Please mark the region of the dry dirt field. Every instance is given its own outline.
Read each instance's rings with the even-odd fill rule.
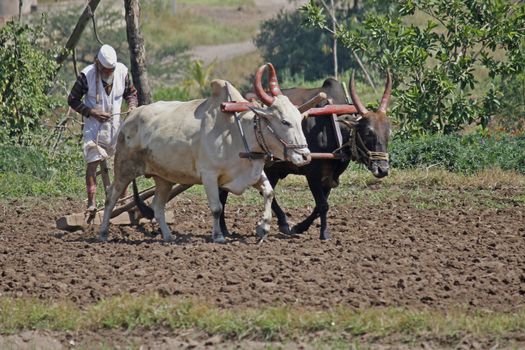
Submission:
[[[103,298],[128,293],[135,295],[152,292],[175,298],[197,298],[222,308],[240,308],[283,304],[323,310],[342,305],[357,309],[396,306],[418,309],[445,310],[455,308],[512,312],[522,308],[525,302],[525,204],[509,199],[516,189],[496,189],[489,193],[474,194],[476,201],[500,201],[506,208],[474,208],[461,198],[452,201],[452,209],[417,209],[410,198],[388,202],[377,206],[356,206],[349,197],[347,205],[332,205],[329,218],[332,239],[326,243],[318,240],[318,227],[313,227],[305,234],[291,238],[278,234],[275,222],[269,239],[258,246],[253,230],[262,207],[253,205],[233,205],[228,208],[228,223],[233,234],[225,245],[209,243],[211,220],[204,198],[183,194],[170,204],[178,223],[171,226],[178,238],[176,244],[164,244],[149,223],[140,228],[112,226],[108,244],[96,242],[97,233],[89,229],[71,233],[55,229],[55,219],[64,214],[82,211],[81,202],[65,199],[2,202],[0,209],[0,260],[1,272],[0,297],[33,297],[45,300],[68,300],[85,308]],[[182,335],[165,330],[144,330],[125,335],[117,331],[106,334],[75,334],[76,341],[90,342],[109,337],[119,344],[136,335],[140,344],[157,347],[159,338],[189,346],[235,346],[214,337],[211,341],[197,332]],[[61,333],[40,333],[36,335],[59,342],[66,347],[71,347],[69,335]],[[288,209],[291,220],[297,222],[308,214],[310,207]],[[523,334],[512,340],[525,347]],[[258,347],[262,344],[240,343],[240,347]]]

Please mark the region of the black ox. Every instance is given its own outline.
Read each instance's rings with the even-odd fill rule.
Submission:
[[[391,95],[392,83],[390,72],[387,79],[384,93],[378,111],[369,111],[360,100],[355,91],[354,74],[350,82],[350,95],[359,114],[343,115],[338,117],[342,140],[342,146],[338,145],[333,122],[330,117],[310,117],[303,120],[302,127],[311,153],[336,153],[341,159],[313,159],[309,165],[298,167],[288,162],[276,162],[266,165],[264,170],[273,188],[277,185],[278,181],[290,174],[304,175],[307,179],[308,184],[315,201],[315,207],[310,215],[304,220],[290,229],[286,215],[274,198],[272,205],[272,209],[277,217],[280,231],[285,234],[297,234],[306,232],[316,218],[320,217],[321,222],[320,233],[320,240],[329,239],[329,231],[327,225],[328,199],[332,189],[338,186],[340,176],[347,168],[351,160],[364,164],[376,178],[381,178],[389,174],[389,163],[387,150],[390,131],[390,123],[386,113],[389,99]],[[325,80],[321,88],[306,89],[298,88],[286,89],[282,91],[295,105],[302,105],[323,91],[333,104],[347,104],[344,89],[341,83],[334,79],[330,78]],[[228,191],[221,190],[220,197],[223,209],[220,221],[221,228],[224,233],[228,232],[224,218],[224,209],[228,194]],[[327,104],[326,100],[321,104]]]

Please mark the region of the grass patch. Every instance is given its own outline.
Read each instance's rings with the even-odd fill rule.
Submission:
[[[192,47],[198,45],[212,45],[236,42],[247,40],[256,32],[256,25],[252,23],[245,23],[240,26],[234,27],[208,16],[199,15],[198,11],[186,10],[177,11],[174,16],[169,10],[157,10],[145,7],[143,24],[142,28],[146,42],[153,48],[157,50],[168,47]]]
[[[213,73],[215,78],[225,79],[229,81],[241,91],[248,91],[252,90],[253,76],[260,65],[264,63],[259,51],[255,51],[247,54],[235,57],[228,61],[217,62]]]
[[[521,310],[511,313],[502,313],[487,311],[467,312],[458,307],[447,311],[413,310],[401,308],[379,308],[359,310],[340,308],[324,311],[317,311],[288,306],[281,306],[246,309],[221,309],[196,300],[177,300],[161,297],[157,293],[139,296],[124,295],[103,300],[82,310],[69,303],[47,302],[30,299],[17,299],[4,297],[0,299],[0,333],[12,333],[27,329],[62,331],[73,331],[109,329],[118,329],[131,330],[142,327],[168,327],[174,330],[181,329],[197,329],[212,335],[219,334],[231,339],[283,340],[316,332],[323,331],[333,334],[347,334],[353,336],[370,335],[381,339],[398,333],[409,339],[426,336],[439,337],[448,337],[466,333],[476,336],[502,336],[523,330],[525,326],[525,311]]]
[[[30,146],[22,147],[7,145],[0,145],[0,197],[4,199],[45,196],[50,197],[60,197],[65,196],[75,198],[86,198],[85,171],[86,165],[83,159],[80,145],[67,145],[57,154],[51,154],[47,148]],[[105,196],[102,185],[102,181],[99,177],[97,181],[98,187],[96,199],[98,207],[103,207]],[[138,181],[139,188],[145,188],[153,185],[153,180],[140,177]]]
[[[380,180],[374,178],[369,171],[353,163],[349,168],[340,178],[339,186],[333,191],[330,197],[330,205],[349,205],[357,207],[362,207],[394,204],[400,200],[406,198],[410,199],[410,205],[418,209],[451,209],[460,206],[467,208],[502,208],[511,207],[518,203],[524,203],[525,176],[517,173],[498,169],[488,169],[469,175],[454,173],[438,168],[419,168],[407,170],[400,170],[394,169],[388,177]],[[298,208],[308,206],[313,207],[315,203],[307,185],[306,178],[301,176],[291,175],[284,180],[280,180],[274,194],[283,208]],[[229,205],[262,205],[262,197],[254,190],[250,189],[241,196],[230,195],[228,201]],[[204,195],[198,187],[194,188],[192,195]],[[497,191],[504,191],[503,195]]]

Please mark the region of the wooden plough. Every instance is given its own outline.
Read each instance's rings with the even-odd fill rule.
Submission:
[[[103,217],[103,209],[90,216],[88,213],[76,213],[60,217],[56,222],[56,227],[61,230],[74,231],[89,225],[100,225]],[[132,195],[119,200],[119,204],[112,213],[110,223],[117,225],[124,225],[137,224],[144,220],[140,217],[140,213],[135,210],[136,205],[132,200]],[[191,186],[189,185],[175,185],[172,189],[168,201],[172,199],[179,194],[183,192]],[[145,201],[154,195],[155,187],[152,187],[145,190],[141,191],[139,195],[141,199]],[[166,212],[166,223],[174,223],[174,218],[172,212]]]

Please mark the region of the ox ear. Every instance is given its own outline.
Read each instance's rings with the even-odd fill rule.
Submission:
[[[363,118],[361,115],[357,114],[346,114],[338,117],[338,119],[340,122],[347,123],[353,126],[356,126]]]
[[[252,112],[253,111],[256,114],[262,117],[269,119],[274,117],[274,114],[269,111],[271,110],[267,109],[264,109],[257,107],[249,105],[248,106]]]

